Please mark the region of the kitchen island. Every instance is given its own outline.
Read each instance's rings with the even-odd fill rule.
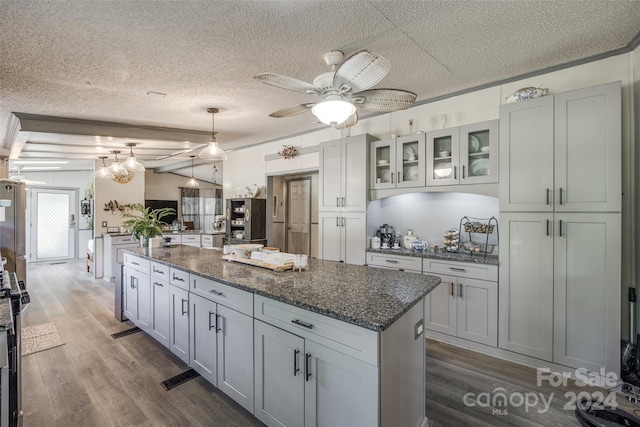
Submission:
[[[127,317],[171,350],[207,379],[267,425],[426,426],[425,408],[424,297],[441,282],[438,277],[385,270],[312,259],[306,272],[275,272],[255,267],[223,261],[219,250],[178,246],[168,248],[139,248],[125,251],[123,285]]]

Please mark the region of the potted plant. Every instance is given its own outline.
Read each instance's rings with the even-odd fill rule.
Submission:
[[[232,238],[231,235],[226,235],[224,238],[223,253],[225,254],[229,254],[233,251],[232,250],[230,247],[232,242]]]
[[[175,209],[166,207],[157,209],[145,208],[140,204],[136,204],[132,206],[132,211],[126,211],[122,213],[121,217],[125,219],[122,226],[126,227],[133,237],[141,242],[141,247],[149,247],[149,239],[162,235],[162,227],[168,225],[161,219],[176,212]]]

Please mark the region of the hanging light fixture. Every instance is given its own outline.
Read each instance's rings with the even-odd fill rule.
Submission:
[[[108,158],[107,156],[100,156],[98,157],[101,161],[102,159],[102,164],[100,168],[96,171],[95,176],[97,178],[112,178],[113,175],[107,166],[104,160]]]
[[[345,100],[339,95],[329,95],[324,98],[324,100],[312,107],[312,113],[322,122],[328,125],[334,126],[344,122],[357,110],[352,103]]]
[[[122,152],[118,150],[114,150],[110,153],[114,154],[115,158],[109,169],[112,175],[127,175],[128,173],[127,169],[118,161],[118,155]]]
[[[126,143],[125,145],[130,148],[130,153],[127,161],[122,164],[127,170],[134,171],[145,171],[145,166],[138,162],[132,150],[137,144],[135,143]]]
[[[193,165],[194,159],[196,156],[194,155],[192,155],[190,156],[191,160],[191,177],[187,183],[186,184],[187,187],[194,188],[199,187],[199,184],[193,175]]]
[[[219,112],[219,108],[208,108],[207,112],[212,114],[212,133],[211,140],[206,148],[199,153],[199,157],[205,160],[218,161],[227,159],[227,153],[219,147],[215,137],[214,118],[215,114]]]

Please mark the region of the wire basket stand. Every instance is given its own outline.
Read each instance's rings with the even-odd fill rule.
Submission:
[[[484,255],[485,260],[487,255],[492,253],[498,244],[489,244],[489,237],[495,232],[496,237],[495,241],[497,242],[499,237],[498,230],[498,221],[495,217],[487,218],[477,218],[465,216],[461,218],[459,227],[461,239],[460,246],[465,252],[468,252],[472,255]],[[463,232],[467,233],[468,240],[462,243],[462,238]],[[484,242],[478,241],[484,238]]]

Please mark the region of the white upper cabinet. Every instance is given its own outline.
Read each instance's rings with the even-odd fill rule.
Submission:
[[[498,121],[494,120],[458,127],[434,131],[426,133],[427,166],[426,170],[427,186],[482,184],[498,182]]]
[[[501,160],[500,209],[504,211],[516,211],[615,212],[621,210],[621,92],[620,82],[606,84],[512,104],[505,104],[500,107]]]
[[[382,141],[375,142],[373,146],[371,172],[371,188],[379,189],[425,187],[425,133],[414,135],[409,135]]]
[[[319,148],[319,196],[320,200],[319,211],[357,211],[362,212],[366,211],[367,203],[368,177],[368,144],[375,139],[370,135],[361,135],[322,143]]]

